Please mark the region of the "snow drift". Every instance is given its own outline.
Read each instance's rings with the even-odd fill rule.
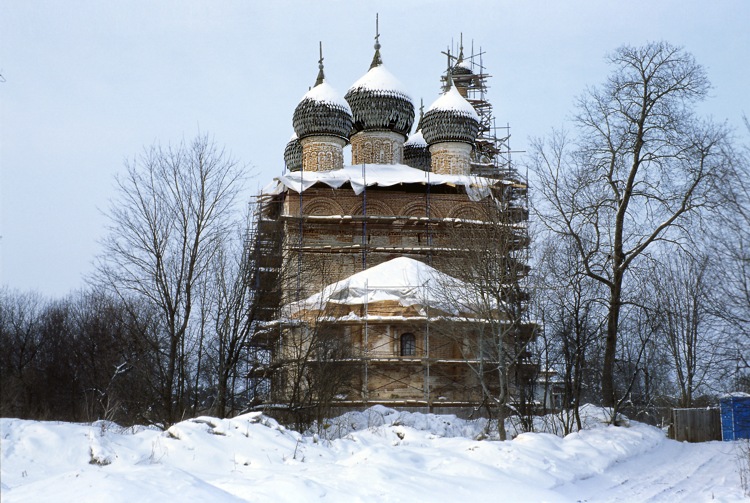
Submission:
[[[324,427],[331,440],[288,430],[258,412],[229,419],[201,417],[181,422],[164,431],[146,428],[122,428],[110,423],[78,424],[0,419],[2,435],[2,502],[9,503],[23,501],[201,501],[223,502],[244,501],[455,501],[484,498],[507,501],[577,501],[618,501],[626,491],[626,501],[695,501],[715,498],[725,501],[743,501],[738,476],[731,471],[730,443],[682,444],[667,440],[659,429],[636,423],[628,427],[601,426],[561,438],[550,434],[526,433],[506,442],[472,440],[484,426],[481,422],[460,420],[454,416],[403,413],[378,406],[362,413],[349,413]],[[620,470],[625,481],[608,478],[608,473]],[[652,473],[654,480],[627,486]]]

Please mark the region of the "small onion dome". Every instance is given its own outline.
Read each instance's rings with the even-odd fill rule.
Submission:
[[[473,71],[471,70],[471,66],[470,62],[464,61],[461,57],[458,62],[451,68],[450,72],[453,77],[461,77],[466,76],[473,75]]]
[[[366,130],[389,130],[399,133],[406,138],[413,124],[415,113],[413,104],[408,94],[404,91],[401,83],[380,63],[379,58],[365,75],[353,84],[344,97],[351,107],[354,118],[354,133]]]
[[[409,136],[408,140],[404,144],[404,150],[403,155],[405,164],[411,167],[425,171],[431,171],[431,156],[429,151],[427,142],[425,141],[421,129],[415,133]]]
[[[459,92],[452,84],[448,91],[444,92],[430,107],[422,119],[422,130],[424,138],[429,145],[437,143],[455,141],[473,144],[478,133],[479,125],[479,117],[473,107]]]
[[[347,102],[324,80],[319,79],[319,83],[304,95],[293,114],[293,128],[299,139],[309,136],[326,135],[340,137],[347,140],[353,126],[352,112]]]
[[[460,94],[465,97],[467,96],[467,88],[471,85],[474,75],[470,63],[463,60],[462,55],[454,66],[450,68],[450,75],[455,85],[458,89]]]
[[[302,147],[296,134],[293,134],[286,146],[284,152],[284,159],[286,166],[289,171],[300,171],[302,168]]]

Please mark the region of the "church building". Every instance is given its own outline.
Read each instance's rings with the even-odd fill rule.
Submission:
[[[410,94],[384,66],[377,37],[370,68],[341,97],[325,79],[322,52],[316,82],[291,113],[294,133],[284,152],[286,170],[260,194],[253,252],[261,328],[253,339],[254,349],[266,355],[254,374],[268,383],[271,403],[300,408],[321,402],[342,410],[380,404],[417,410],[468,414],[480,407],[491,407],[495,396],[509,394],[508,403],[518,399],[533,370],[526,347],[533,338],[535,326],[526,320],[527,228],[526,183],[511,167],[508,135],[498,138],[491,106],[486,99],[486,77],[478,55],[450,55],[441,95],[417,118]],[[347,145],[352,149],[350,162],[344,157]]]

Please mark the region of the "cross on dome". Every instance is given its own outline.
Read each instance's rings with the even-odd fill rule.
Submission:
[[[315,86],[317,86],[323,83],[325,79],[324,73],[324,69],[323,60],[324,60],[322,50],[322,40],[319,43],[319,59],[318,63],[319,71],[316,81]]]
[[[380,53],[381,44],[379,42],[379,22],[378,15],[376,12],[376,27],[375,42],[374,46],[375,52],[370,68],[371,69],[378,66],[382,65],[383,63]]]

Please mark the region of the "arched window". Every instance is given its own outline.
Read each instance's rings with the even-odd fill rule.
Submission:
[[[416,340],[414,334],[410,333],[405,333],[401,335],[400,342],[400,352],[401,356],[416,356]]]

